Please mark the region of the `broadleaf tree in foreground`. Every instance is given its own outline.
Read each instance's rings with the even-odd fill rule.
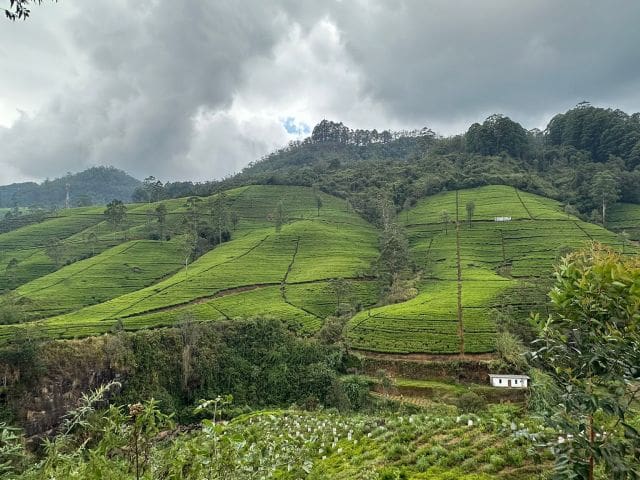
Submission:
[[[594,244],[588,248],[570,254],[563,258],[555,273],[556,281],[550,295],[556,311],[544,322],[541,338],[536,341],[537,349],[532,356],[533,363],[550,376],[557,388],[554,402],[548,402],[542,414],[547,425],[557,430],[558,436],[553,446],[556,456],[555,479],[640,479],[640,437],[637,410],[637,402],[640,396],[640,260],[623,256],[609,248]]]

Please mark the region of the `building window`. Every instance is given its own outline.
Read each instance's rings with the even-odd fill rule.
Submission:
[[[499,379],[499,384],[502,384],[502,379]]]

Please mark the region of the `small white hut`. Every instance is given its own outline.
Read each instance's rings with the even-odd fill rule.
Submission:
[[[497,216],[499,217],[494,217],[494,221],[497,222],[507,222],[512,220],[513,219],[509,216]]]
[[[491,386],[495,387],[508,388],[527,388],[530,377],[525,375],[499,374],[490,374],[489,377]]]

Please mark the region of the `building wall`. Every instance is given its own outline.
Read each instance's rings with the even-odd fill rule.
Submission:
[[[509,388],[509,379],[505,378],[497,377],[491,377],[491,385],[495,387]],[[527,379],[511,379],[511,388],[526,388],[528,384]]]

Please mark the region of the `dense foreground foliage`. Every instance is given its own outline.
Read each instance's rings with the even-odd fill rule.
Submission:
[[[534,479],[547,469],[552,455],[551,450],[536,451],[533,445],[554,437],[553,432],[520,417],[510,408],[497,408],[482,414],[457,414],[454,408],[437,407],[428,413],[414,410],[367,415],[293,410],[259,412],[238,417],[228,423],[205,419],[195,431],[185,433],[174,429],[171,419],[160,413],[154,402],[112,408],[99,414],[89,409],[75,411],[65,424],[66,431],[47,445],[43,459],[28,464],[16,441],[13,458],[5,466],[5,474],[24,479],[48,478],[87,479],[252,479],[268,478],[292,479],[450,479],[483,480],[503,478]],[[220,398],[203,405],[210,409],[223,407],[224,400]]]
[[[535,342],[538,347],[533,360],[548,373],[557,389],[547,399],[543,409],[547,424],[563,432],[568,441],[560,448],[556,461],[557,478],[593,478],[597,468],[602,469],[608,479],[640,479],[640,435],[637,419],[637,397],[640,387],[640,265],[637,257],[624,257],[605,247],[595,245],[590,248],[566,256],[556,270],[556,284],[550,294],[556,310],[544,323],[541,338]]]
[[[531,368],[532,388],[524,403],[512,395],[490,398],[501,390],[461,383],[447,385],[416,375],[403,378],[397,365],[394,379],[383,369],[368,377],[350,374],[361,370],[368,362],[348,355],[339,342],[326,345],[322,333],[316,338],[300,338],[276,320],[195,323],[185,318],[178,328],[111,335],[76,341],[52,342],[36,347],[25,339],[3,347],[0,365],[10,386],[4,389],[5,413],[21,405],[30,410],[23,417],[30,419],[74,393],[74,384],[89,383],[82,375],[101,381],[96,391],[75,398],[62,420],[52,417],[44,443],[28,451],[19,432],[0,424],[0,472],[8,479],[151,479],[413,479],[535,479],[624,480],[636,478],[640,445],[638,403],[638,321],[640,317],[640,268],[637,260],[595,243],[588,248],[566,256],[556,270],[556,283],[551,295],[555,310],[544,323]],[[487,403],[507,400],[517,402],[509,405]],[[491,362],[491,369],[501,369],[500,362]],[[41,403],[33,404],[33,391]]]

